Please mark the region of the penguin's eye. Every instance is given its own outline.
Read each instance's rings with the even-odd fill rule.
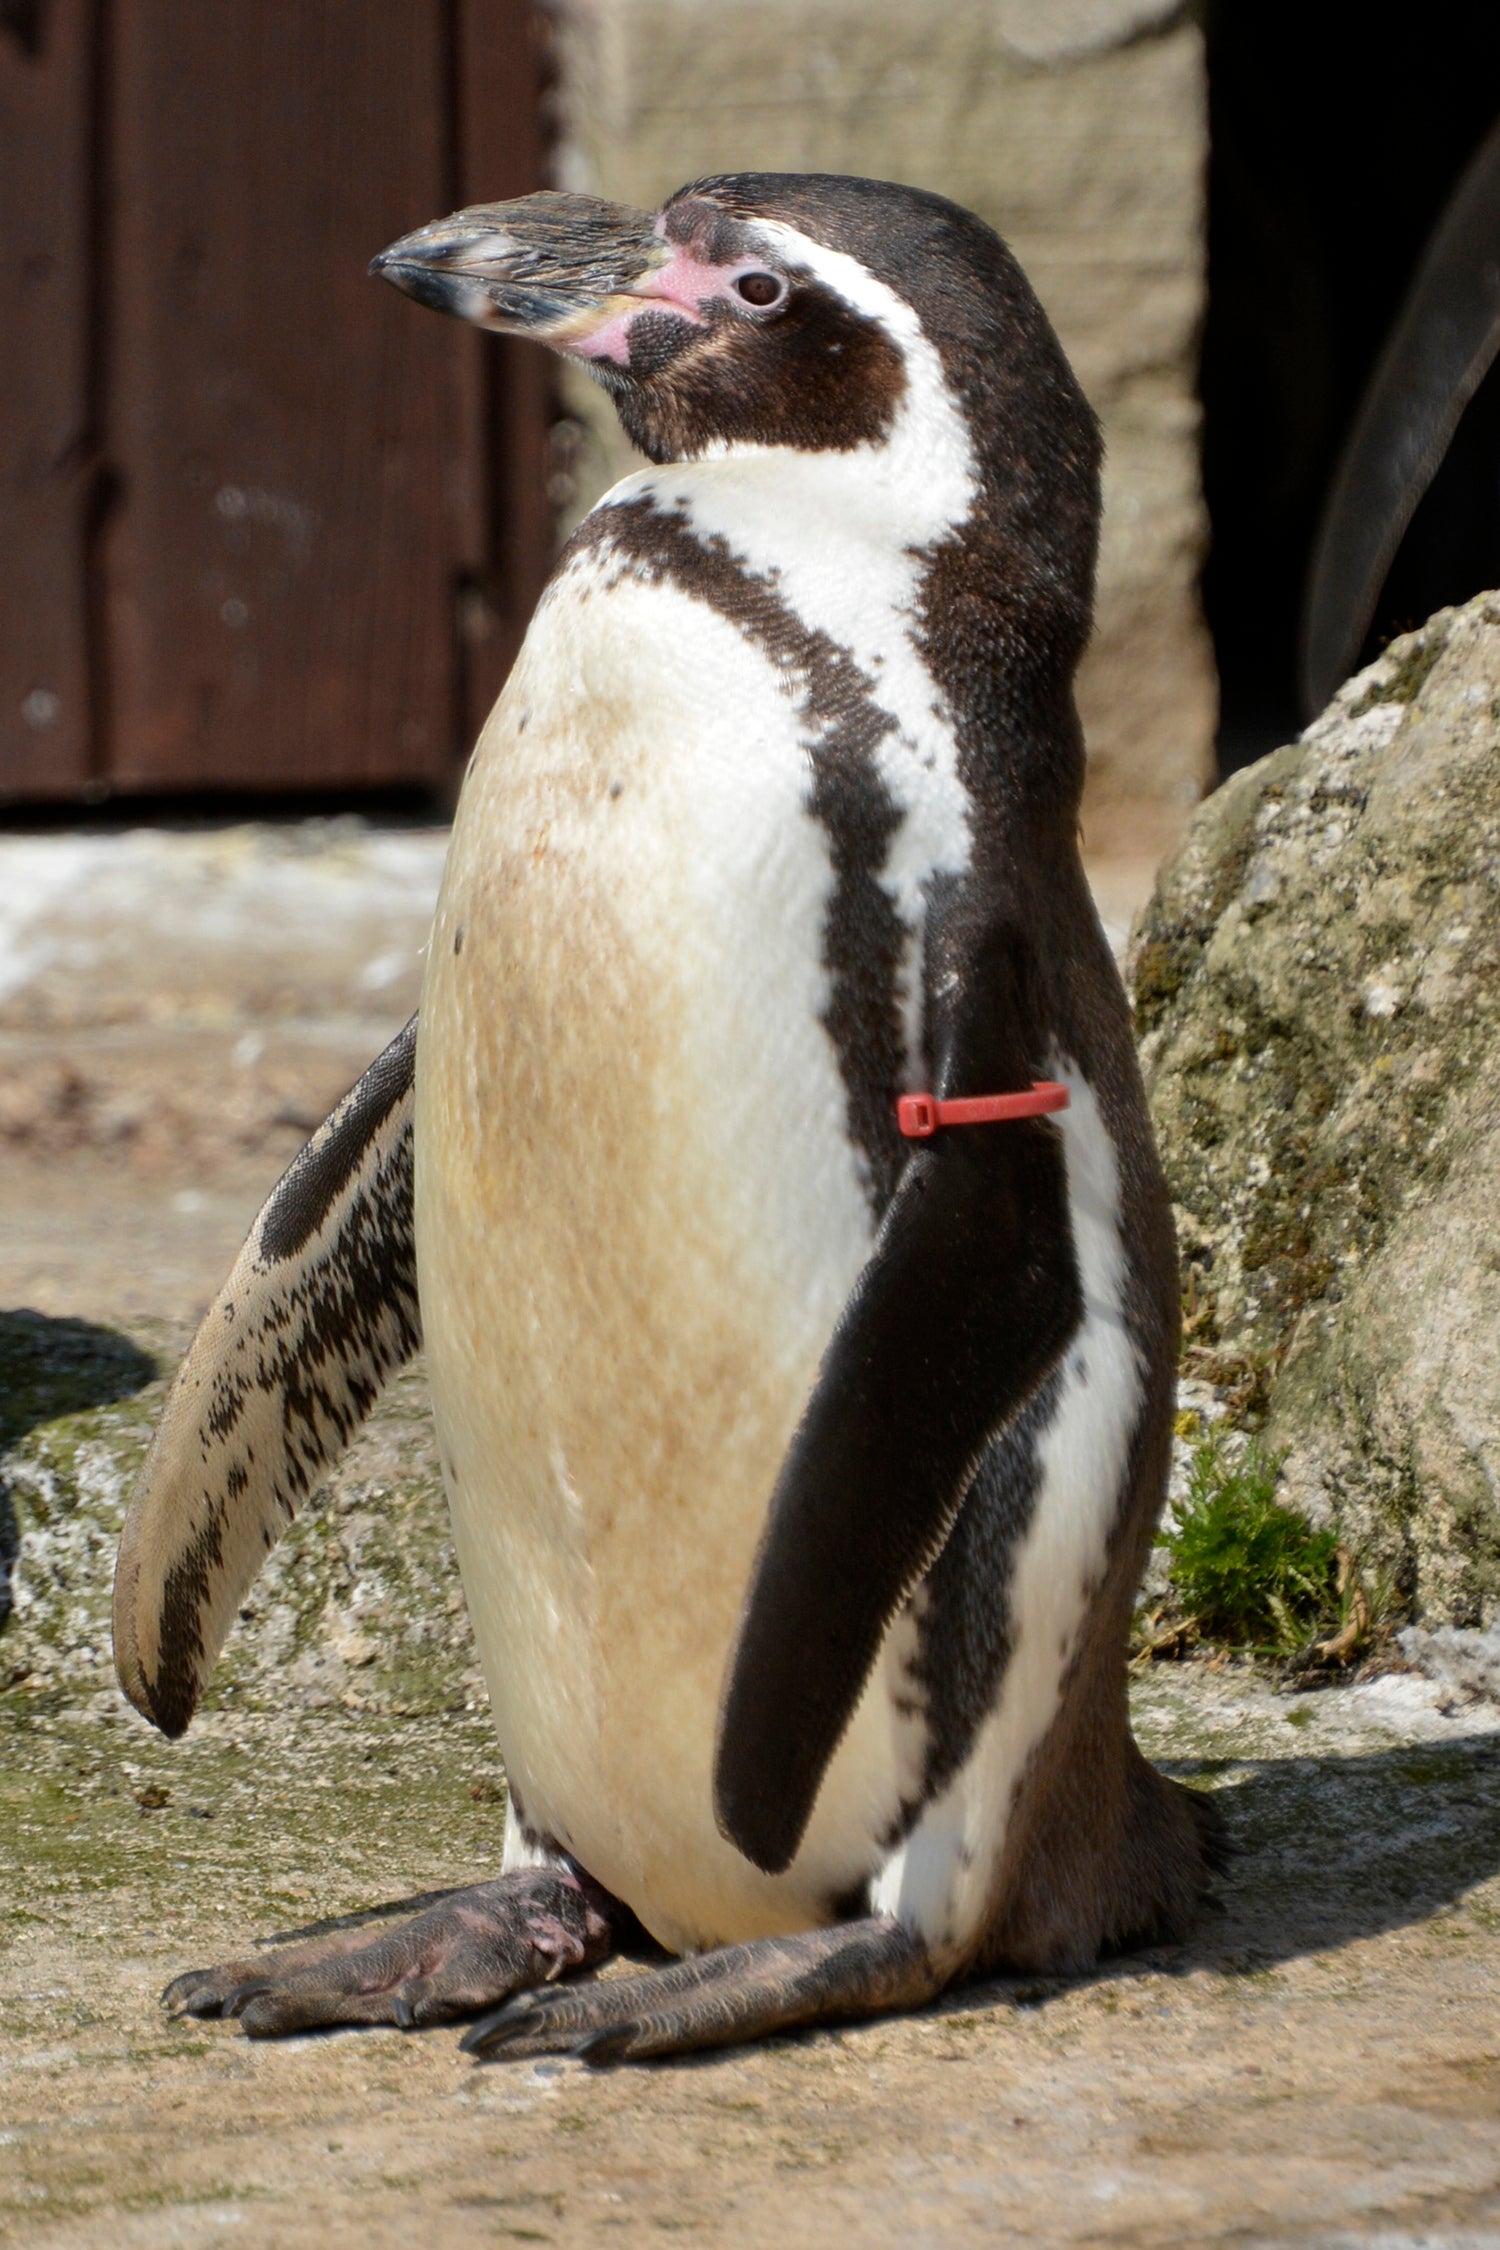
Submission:
[[[758,309],[766,309],[780,302],[787,293],[787,284],[781,277],[762,271],[752,271],[736,277],[733,286],[742,299],[748,304]]]

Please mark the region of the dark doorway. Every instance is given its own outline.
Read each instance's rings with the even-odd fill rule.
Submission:
[[[135,796],[444,790],[508,666],[551,558],[545,458],[549,395],[544,357],[426,317],[365,274],[367,259],[396,235],[463,203],[520,195],[541,184],[545,18],[531,0],[102,0],[37,0],[0,10],[0,802],[31,803]]]
[[[1429,234],[1465,166],[1500,113],[1500,8],[1491,0],[1436,0],[1392,26],[1361,10],[1280,0],[1209,0],[1206,16],[1210,98],[1209,303],[1203,350],[1204,472],[1213,540],[1203,588],[1222,681],[1221,772],[1231,771],[1292,737],[1303,721],[1297,686],[1298,625],[1312,542],[1340,448]],[[1469,405],[1444,464],[1415,515],[1387,581],[1366,645],[1365,657],[1439,607],[1500,583],[1500,368],[1493,369]]]

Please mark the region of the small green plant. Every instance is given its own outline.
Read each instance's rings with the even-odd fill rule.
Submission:
[[[1340,1627],[1349,1564],[1334,1532],[1313,1527],[1274,1498],[1280,1460],[1255,1441],[1235,1455],[1223,1432],[1211,1430],[1198,1441],[1191,1456],[1186,1500],[1164,1542],[1171,1556],[1170,1573],[1175,1596],[1200,1637],[1283,1655],[1305,1650],[1321,1631]]]

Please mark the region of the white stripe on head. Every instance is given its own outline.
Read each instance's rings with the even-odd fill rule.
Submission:
[[[871,532],[882,522],[908,546],[925,546],[949,533],[969,515],[978,486],[968,424],[946,381],[939,352],[927,336],[912,305],[847,253],[828,248],[781,221],[756,219],[749,224],[788,269],[803,271],[844,300],[854,312],[881,325],[902,354],[908,383],[891,430],[879,444],[857,447],[849,454],[821,453],[799,455],[797,460],[835,470],[854,459],[859,462],[858,495]],[[741,459],[772,454],[785,464],[788,450],[715,441],[709,457]],[[851,493],[840,487],[836,502],[842,513],[849,508]]]

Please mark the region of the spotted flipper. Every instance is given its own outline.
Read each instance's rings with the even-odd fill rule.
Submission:
[[[114,1588],[114,1646],[118,1677],[130,1700],[170,1738],[186,1729],[241,1600],[267,1555],[373,1406],[386,1379],[414,1353],[420,1342],[412,1216],[413,1019],[338,1106],[274,1189],[178,1373],[141,1472],[123,1531]]]

